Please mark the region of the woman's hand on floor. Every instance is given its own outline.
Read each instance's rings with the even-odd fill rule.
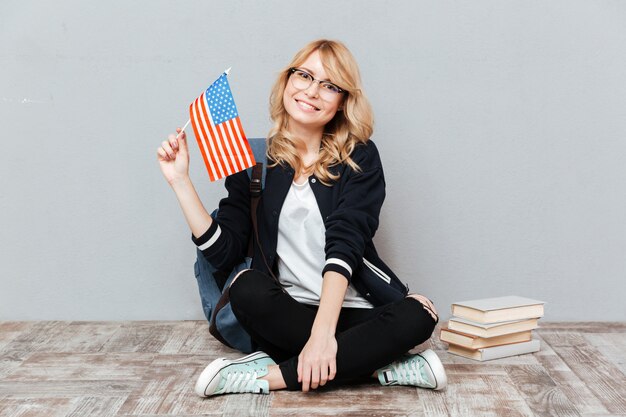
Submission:
[[[334,335],[320,334],[313,332],[300,354],[298,358],[298,382],[302,382],[302,391],[306,393],[309,389],[315,389],[326,384],[330,380],[334,379],[336,372],[337,341]]]

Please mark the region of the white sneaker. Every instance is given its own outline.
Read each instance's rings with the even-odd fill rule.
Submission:
[[[379,380],[382,385],[410,385],[437,390],[441,390],[445,388],[447,384],[447,377],[442,363],[434,351],[430,349],[413,355],[407,355],[385,367],[382,368],[377,371]]]
[[[210,363],[203,371],[197,381],[195,387],[195,392],[202,397],[206,397],[219,394],[234,393],[258,393],[269,394],[269,381],[258,379],[268,374],[268,365],[275,365],[275,363],[266,353],[259,351],[239,359],[233,360],[222,358],[217,359]]]

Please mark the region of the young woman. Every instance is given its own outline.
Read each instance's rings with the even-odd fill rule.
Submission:
[[[274,125],[267,139],[268,166],[264,191],[257,211],[259,240],[255,245],[252,269],[242,271],[231,284],[229,291],[233,312],[261,350],[238,360],[217,359],[207,366],[196,382],[196,392],[202,396],[246,392],[267,393],[271,390],[285,389],[305,391],[370,376],[377,377],[382,385],[411,385],[438,390],[446,387],[446,375],[440,360],[431,349],[411,356],[405,353],[430,337],[439,318],[431,301],[423,295],[411,294],[377,255],[372,239],[378,226],[380,210],[385,196],[385,184],[381,162],[376,145],[369,139],[373,129],[372,110],[362,88],[358,67],[349,50],[340,41],[318,40],[305,46],[279,75],[270,96],[270,111]],[[230,176],[224,181],[229,196],[220,202],[218,216],[213,220],[200,201],[188,175],[189,160],[186,136],[179,128],[158,148],[158,158],[162,172],[176,194],[193,235],[192,239],[213,266],[221,270],[231,270],[244,256],[251,232],[249,178],[245,171]],[[374,282],[364,279],[367,274],[375,277]]]

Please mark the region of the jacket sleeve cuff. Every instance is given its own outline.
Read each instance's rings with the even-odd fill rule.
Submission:
[[[330,258],[326,260],[327,261],[321,274],[324,275],[328,271],[333,271],[341,274],[350,282],[352,274],[352,269],[349,264],[345,261],[341,259],[337,258]]]
[[[214,220],[208,230],[204,234],[197,238],[192,234],[192,240],[195,245],[202,251],[203,251],[209,248],[217,241],[221,234],[221,229],[219,224]]]

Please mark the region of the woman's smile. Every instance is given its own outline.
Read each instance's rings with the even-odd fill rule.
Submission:
[[[312,104],[311,103],[304,100],[295,99],[296,103],[298,103],[299,108],[306,112],[316,112],[321,110],[317,107]]]

